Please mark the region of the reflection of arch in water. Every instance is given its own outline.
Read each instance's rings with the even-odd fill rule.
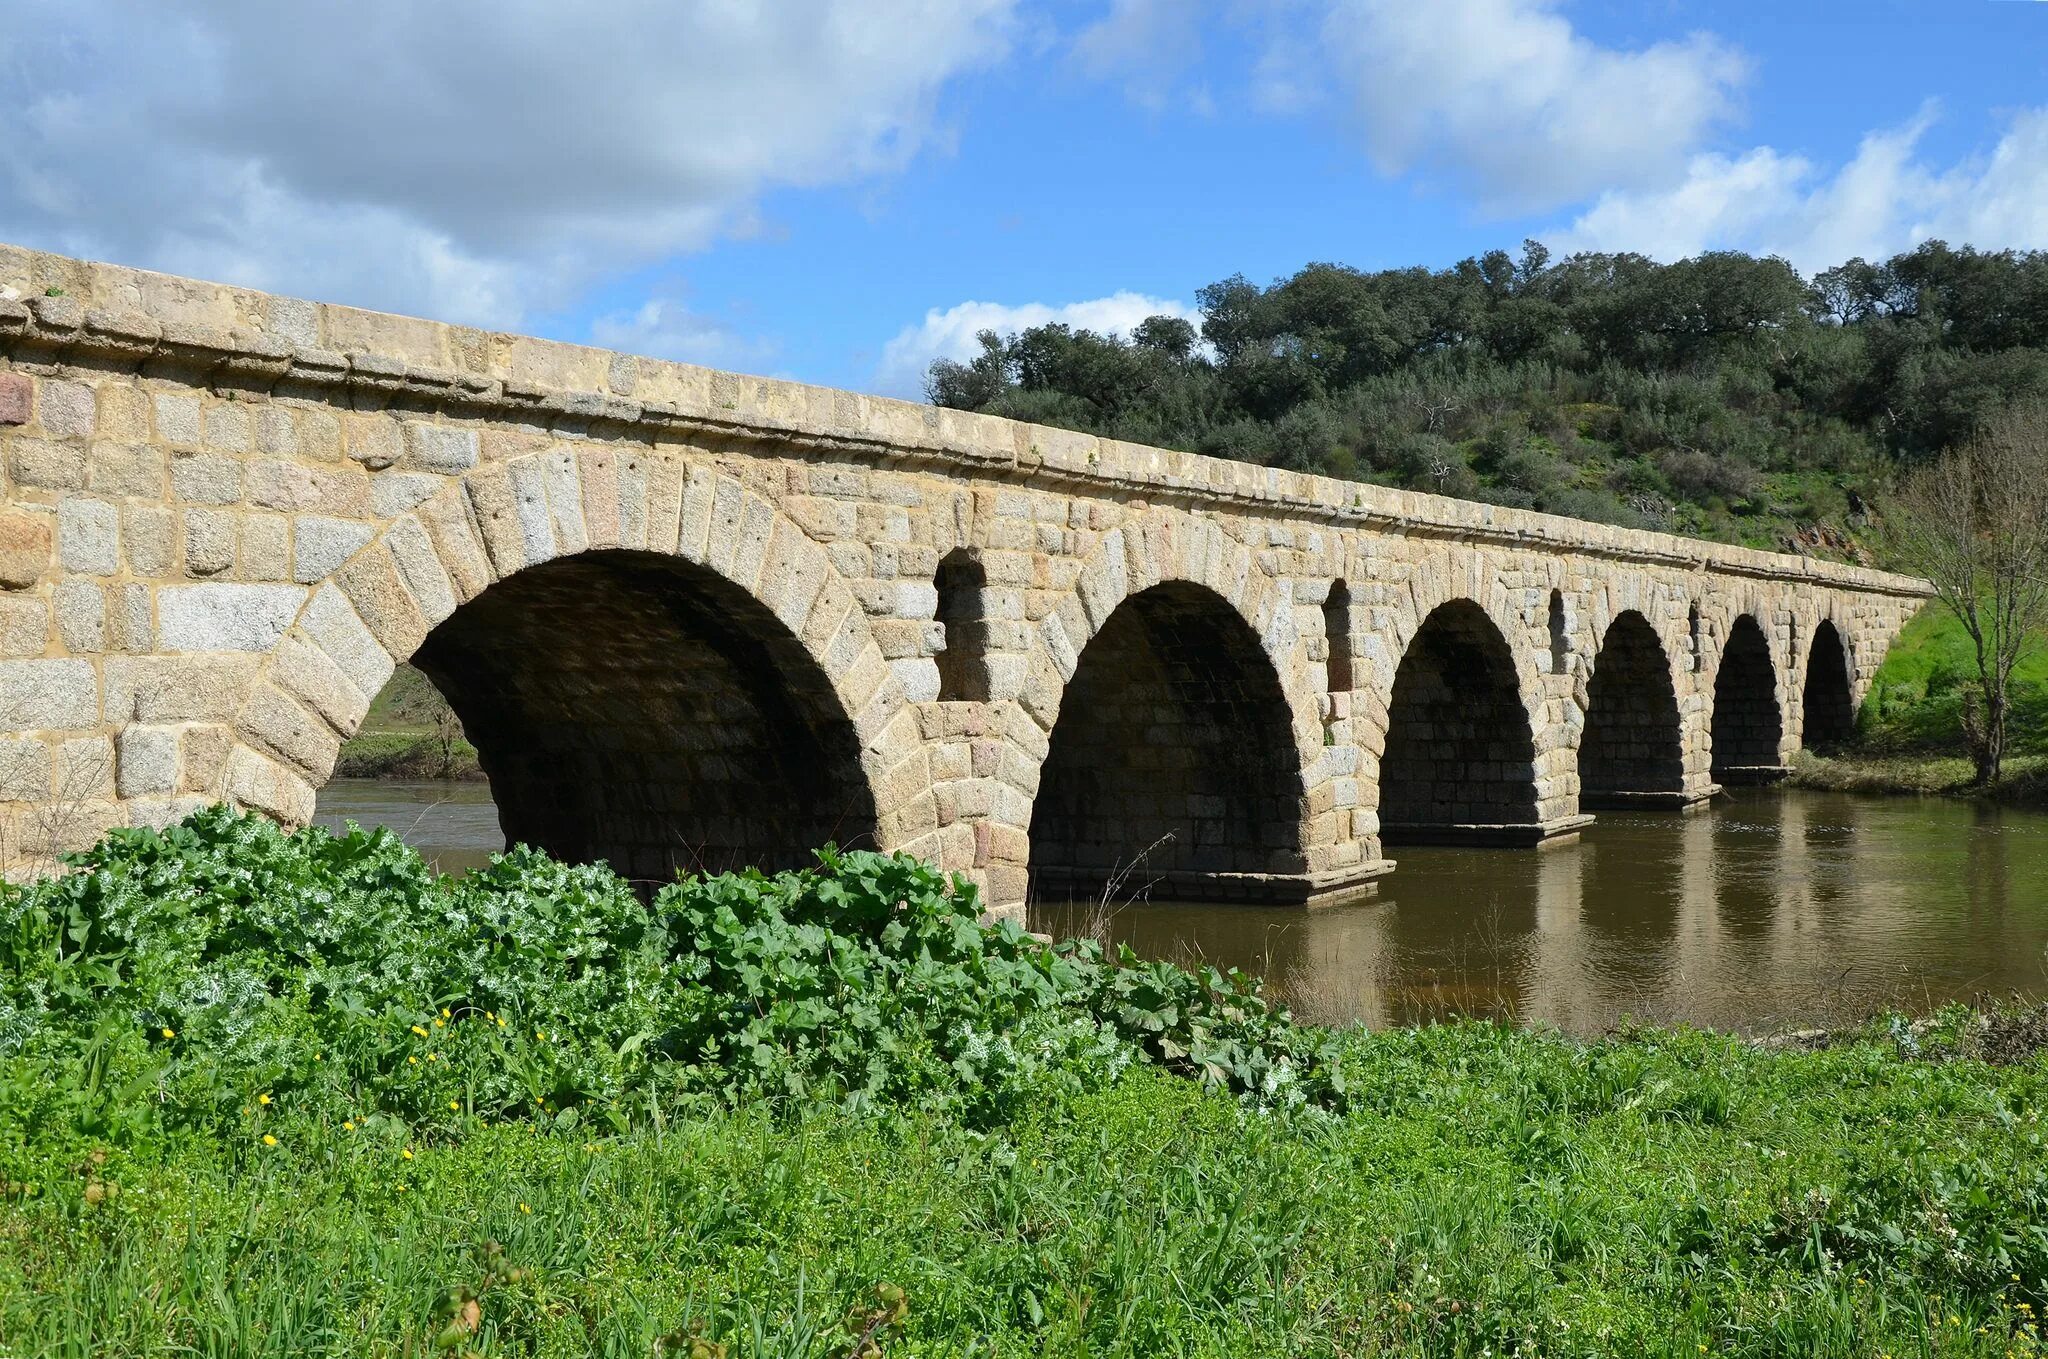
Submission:
[[[1379,791],[1382,834],[1388,844],[1446,842],[1527,844],[1541,841],[1531,720],[1521,695],[1514,658],[1500,630],[1476,603],[1456,598],[1430,612],[1400,661],[1390,697]]]
[[[1809,750],[1828,751],[1846,744],[1854,735],[1856,718],[1853,702],[1851,670],[1845,645],[1833,621],[1822,620],[1815,631],[1808,654],[1802,691],[1803,746]]]
[[[1616,616],[1607,630],[1587,686],[1587,710],[1579,751],[1581,807],[1680,806],[1697,798],[1687,792],[1678,706],[1668,659],[1655,632],[1641,613],[1629,609]]]
[[[1783,728],[1777,694],[1776,672],[1763,630],[1754,617],[1745,613],[1736,618],[1723,648],[1714,684],[1711,733],[1713,777],[1729,785],[1772,781],[1783,776],[1782,750]]]
[[[1154,883],[1158,895],[1243,897],[1303,892],[1305,861],[1301,842],[1302,778],[1286,695],[1259,638],[1229,602],[1206,587],[1179,580],[1150,587],[1124,599],[1085,646],[1060,703],[1030,818],[1033,891],[1042,898],[1068,891],[1092,896],[1127,869],[1126,890]]]

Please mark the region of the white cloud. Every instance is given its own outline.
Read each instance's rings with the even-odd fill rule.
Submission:
[[[1713,247],[1781,254],[1809,273],[1855,257],[1880,258],[1934,238],[1992,248],[2048,248],[2048,106],[2021,112],[2011,119],[1992,153],[1945,167],[1931,165],[1917,152],[1932,117],[1931,109],[1903,126],[1868,134],[1853,158],[1830,175],[1805,158],[1759,147],[1739,157],[1703,154],[1692,159],[1683,183],[1657,192],[1609,192],[1549,242],[1561,250],[1635,251],[1667,260]]]
[[[921,323],[904,329],[885,344],[877,369],[876,390],[888,395],[922,399],[925,372],[933,361],[942,357],[965,361],[980,351],[975,337],[985,329],[1007,334],[1054,322],[1102,333],[1124,334],[1151,315],[1173,315],[1200,325],[1200,312],[1187,304],[1125,290],[1101,298],[1055,306],[1038,302],[1012,306],[989,302],[967,301],[945,310],[929,309]]]
[[[691,309],[680,296],[658,291],[633,309],[600,315],[591,322],[589,339],[597,346],[646,356],[728,369],[758,370],[776,353],[773,345],[740,332],[718,320]]]
[[[1185,70],[1200,58],[1202,9],[1188,0],[1112,0],[1106,15],[1076,33],[1071,50],[1073,59],[1084,74],[1097,80],[1121,79],[1127,96],[1144,108],[1158,113],[1175,100],[1175,86]],[[1200,113],[1204,94],[1197,90],[1190,98]]]
[[[949,79],[1004,52],[1017,0],[587,0],[572,6],[549,0],[359,0],[347,5],[278,5],[268,0],[13,0],[0,41],[0,239],[336,299],[501,326],[564,304],[595,277],[710,241],[743,221],[765,189],[861,180],[902,166],[932,134],[937,96]]]
[[[1257,72],[1267,103],[1297,109],[1309,100],[1304,89],[1332,85],[1341,91],[1376,167],[1388,175],[1434,170],[1496,211],[1536,210],[1576,202],[1602,190],[1658,184],[1733,113],[1736,91],[1748,76],[1748,62],[1739,52],[1709,35],[1699,34],[1630,51],[1602,47],[1579,34],[1548,0],[1330,0],[1317,43],[1275,47]]]

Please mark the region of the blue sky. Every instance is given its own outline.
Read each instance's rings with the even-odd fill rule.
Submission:
[[[1193,302],[1196,288],[1236,271],[1264,281],[1313,260],[1434,267],[1533,235],[1558,248],[1635,249],[1667,259],[1718,245],[1784,254],[1806,270],[1938,236],[1988,247],[2048,247],[2048,5],[2031,0],[1782,0],[1781,4],[1595,0],[697,0],[436,0],[273,5],[264,0],[9,0],[16,21],[0,37],[0,239],[318,297],[898,395],[915,395],[924,363],[970,344],[974,329],[1056,318],[1111,328]]]

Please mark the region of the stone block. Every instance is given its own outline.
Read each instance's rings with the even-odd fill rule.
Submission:
[[[24,375],[10,372],[0,374],[0,426],[17,426],[27,423],[31,415],[33,400],[32,381]]]
[[[361,693],[374,697],[388,680],[396,665],[390,656],[338,587],[331,583],[318,586],[307,609],[304,624],[306,632]]]
[[[238,712],[262,662],[260,656],[235,653],[207,655],[114,657],[104,662],[108,722],[164,723],[229,720]]]
[[[240,538],[236,577],[248,581],[282,581],[290,579],[289,524],[285,516],[274,514],[248,514],[240,517]]]
[[[54,753],[54,798],[63,802],[106,800],[115,796],[114,762],[114,744],[111,738],[97,735],[67,739],[57,743]]]
[[[345,449],[347,457],[372,471],[379,471],[392,466],[400,459],[402,448],[398,423],[389,417],[378,415],[355,415],[347,421]]]
[[[55,438],[89,439],[94,432],[96,404],[93,388],[77,382],[44,379],[38,384],[37,403],[37,417],[44,430]]]
[[[58,491],[83,489],[86,483],[87,459],[85,447],[76,443],[63,443],[17,436],[9,441],[7,461],[9,473],[19,486]]]
[[[371,480],[371,510],[379,518],[391,518],[409,511],[430,497],[446,483],[438,475],[402,472],[393,470],[377,474]]]
[[[92,581],[74,578],[60,582],[53,594],[54,613],[60,637],[66,649],[74,654],[95,654],[104,650],[106,643],[106,600],[104,587]]]
[[[170,794],[177,788],[179,774],[178,730],[174,727],[131,725],[123,729],[117,740],[116,790],[122,798]]]
[[[156,393],[153,402],[157,437],[166,444],[192,446],[202,441],[201,399],[195,393]]]
[[[478,465],[479,441],[477,432],[473,429],[412,421],[405,424],[405,465],[416,471],[452,475],[467,471]]]
[[[101,719],[99,682],[91,662],[79,659],[34,659],[0,662],[0,732],[75,730],[98,726]]]
[[[153,578],[165,577],[171,570],[176,558],[176,522],[170,509],[154,504],[128,504],[122,509],[122,541],[129,568],[138,575]]]
[[[208,505],[230,505],[242,500],[243,464],[237,459],[216,453],[175,451],[170,465],[173,495],[188,503]]]
[[[203,414],[204,442],[212,448],[230,453],[243,454],[251,452],[254,446],[254,422],[249,408],[243,403],[231,401],[213,403]]]
[[[197,577],[209,577],[223,573],[233,566],[240,532],[239,516],[232,511],[190,509],[184,512],[184,549],[186,574]]]
[[[183,729],[180,738],[180,763],[179,786],[181,791],[198,794],[211,794],[217,789],[234,743],[233,731],[224,725],[191,725]]]
[[[295,521],[293,539],[293,578],[302,583],[314,583],[333,575],[351,557],[369,543],[373,535],[371,526],[355,521],[307,515],[301,515]]]
[[[73,496],[65,498],[58,506],[58,547],[60,563],[66,571],[102,576],[115,574],[120,568],[120,515],[118,507],[108,502]]]
[[[37,597],[0,595],[0,659],[16,659],[41,655],[46,649],[51,620],[49,607],[45,600]]]
[[[9,737],[0,739],[0,802],[37,802],[52,796],[52,760],[50,748],[41,741],[31,738]]]
[[[308,593],[301,586],[230,583],[167,586],[158,596],[158,628],[160,648],[167,652],[270,651],[305,601]]]
[[[53,537],[49,515],[13,510],[0,510],[0,590],[26,590],[38,583],[50,563]]]

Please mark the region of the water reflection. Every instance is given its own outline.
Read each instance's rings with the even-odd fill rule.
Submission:
[[[1840,1022],[1895,1003],[1917,1009],[1978,994],[2048,994],[2048,815],[1974,804],[1753,790],[1692,814],[1608,812],[1578,843],[1533,851],[1408,847],[1375,898],[1333,908],[1285,909],[1132,901],[1034,906],[1031,927],[1063,934],[1101,930],[1148,955],[1245,967],[1265,974],[1297,1008],[1319,1018],[1393,1025],[1461,1013],[1553,1024],[1572,1032],[1597,1033],[1625,1017],[1743,1029]],[[484,786],[336,782],[322,796],[322,820],[391,824],[449,872],[476,865],[502,842]]]

